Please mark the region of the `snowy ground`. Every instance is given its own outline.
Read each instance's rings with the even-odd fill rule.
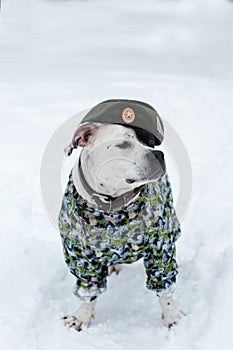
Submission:
[[[40,350],[55,349],[109,349],[212,350],[233,348],[232,326],[233,318],[233,236],[232,231],[233,118],[233,39],[233,3],[226,0],[144,0],[88,0],[84,1],[4,0],[0,21],[0,53],[1,197],[1,234],[0,343],[3,350],[22,349]],[[66,330],[59,318],[80,304],[72,294],[73,278],[64,264],[59,235],[46,216],[41,201],[39,183],[40,164],[44,149],[53,132],[68,118],[79,111],[88,108],[105,99],[118,97],[139,99],[150,103],[173,125],[185,144],[192,162],[194,182],[193,198],[188,212],[182,224],[183,234],[177,245],[180,270],[175,298],[188,316],[169,332],[162,324],[159,306],[154,294],[145,288],[145,275],[141,262],[125,267],[119,276],[110,277],[108,291],[98,300],[96,317],[91,328],[82,333]]]

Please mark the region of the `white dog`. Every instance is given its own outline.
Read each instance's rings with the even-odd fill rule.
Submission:
[[[95,314],[94,310],[98,295],[106,289],[106,276],[113,271],[119,273],[119,263],[131,263],[143,257],[148,279],[146,287],[157,292],[162,311],[162,317],[167,327],[174,324],[184,315],[177,307],[172,296],[177,269],[174,244],[180,233],[179,224],[173,206],[170,184],[167,176],[162,152],[154,150],[139,139],[134,129],[123,125],[91,122],[84,122],[79,126],[74,135],[72,143],[66,150],[67,154],[71,153],[73,149],[79,146],[83,148],[79,159],[72,170],[65,193],[59,219],[59,226],[63,243],[66,262],[72,272],[77,278],[75,294],[83,300],[81,307],[73,313],[63,318],[66,326],[72,327],[79,331],[84,327],[90,325],[91,319]]]

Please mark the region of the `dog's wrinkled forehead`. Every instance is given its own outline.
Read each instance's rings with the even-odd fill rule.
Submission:
[[[72,153],[73,149],[77,148],[78,146],[83,147],[89,149],[99,146],[103,142],[109,142],[113,141],[116,147],[118,147],[122,149],[131,148],[134,142],[140,142],[136,135],[135,131],[131,128],[120,125],[114,124],[90,123],[87,122],[80,125],[75,132],[71,144],[67,147],[66,147],[65,151],[68,156]],[[117,144],[117,140],[122,141]]]
[[[90,136],[89,142],[88,146],[93,147],[94,145],[97,146],[102,143],[102,141],[108,142],[108,140],[111,145],[111,141],[124,140],[125,140],[125,147],[130,147],[130,142],[134,142],[137,141],[136,135],[134,130],[130,128],[122,126],[123,125],[109,124],[102,124],[101,126],[94,131],[93,135]]]

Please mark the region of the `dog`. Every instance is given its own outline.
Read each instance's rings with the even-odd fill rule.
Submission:
[[[150,128],[146,130],[142,129],[142,138],[138,128],[134,128],[134,121],[140,122],[140,107],[143,112],[143,119],[147,113],[158,113],[150,110],[151,106],[138,101],[124,100],[110,100],[100,107],[101,117],[98,116],[98,108],[90,112],[88,117],[83,119],[75,132],[71,143],[65,150],[68,156],[76,147],[82,147],[82,151],[71,172],[65,192],[59,217],[59,227],[63,245],[65,260],[71,272],[77,278],[74,292],[83,302],[77,311],[64,317],[64,325],[79,331],[90,325],[92,319],[95,315],[95,307],[98,296],[106,290],[107,276],[114,272],[119,273],[121,263],[132,263],[143,257],[147,277],[146,287],[157,293],[162,312],[162,318],[166,326],[170,328],[184,315],[178,308],[173,298],[174,284],[176,280],[177,266],[175,255],[175,242],[180,235],[180,225],[173,206],[171,187],[168,177],[162,152],[154,149],[150,143]],[[124,119],[110,119],[117,109]],[[163,131],[160,120],[156,133],[161,136]],[[103,117],[107,106],[109,112]],[[89,117],[94,115],[94,121]]]

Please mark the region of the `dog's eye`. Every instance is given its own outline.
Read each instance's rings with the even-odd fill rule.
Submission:
[[[121,149],[125,149],[132,148],[132,144],[128,141],[124,141],[120,143],[115,145],[115,147],[117,147]]]

